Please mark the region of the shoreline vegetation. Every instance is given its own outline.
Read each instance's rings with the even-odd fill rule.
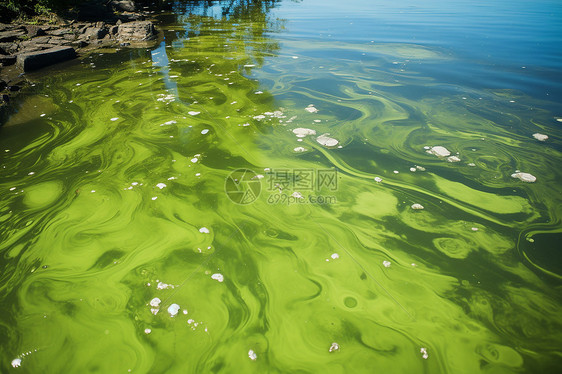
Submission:
[[[158,33],[153,16],[169,4],[162,0],[151,1],[139,0],[91,0],[87,1],[69,0],[0,0],[0,126],[9,114],[10,110],[9,102],[28,82],[25,73],[91,53],[99,48],[114,47],[146,47],[154,44],[158,37]]]

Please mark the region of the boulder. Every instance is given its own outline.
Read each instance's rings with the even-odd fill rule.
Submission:
[[[107,32],[108,31],[103,28],[99,27],[91,27],[87,29],[86,30],[84,34],[85,35],[87,39],[92,40],[102,39],[107,33]]]
[[[118,37],[120,40],[139,41],[144,41],[152,39],[155,37],[155,29],[153,24],[149,21],[136,21],[134,22],[126,23],[119,25],[118,32]]]
[[[123,11],[134,12],[136,9],[135,4],[133,1],[129,0],[114,0],[110,3],[114,10],[119,11]]]
[[[25,26],[27,33],[28,37],[33,38],[37,37],[38,36],[42,36],[46,34],[44,29],[42,27],[34,25],[27,25]]]
[[[71,47],[56,47],[44,50],[19,54],[17,57],[17,63],[25,72],[35,70],[54,64],[75,58],[76,54],[75,50]]]
[[[0,32],[0,42],[11,42],[15,41],[25,34],[23,31],[16,30],[18,31],[6,31]]]

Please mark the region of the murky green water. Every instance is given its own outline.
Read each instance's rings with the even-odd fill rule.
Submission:
[[[77,63],[53,69],[20,99],[21,109],[0,131],[0,359],[1,372],[54,373],[323,373],[478,373],[553,372],[562,365],[561,272],[562,159],[560,90],[556,82],[562,68],[560,53],[547,48],[558,41],[552,22],[561,18],[555,3],[515,4],[511,13],[490,13],[508,4],[457,3],[401,4],[357,1],[346,4],[305,0],[301,3],[283,2],[245,12],[235,7],[226,19],[219,16],[224,7],[177,7],[175,15],[163,15],[165,39],[157,48],[99,52]],[[543,27],[507,29],[504,37],[494,32],[520,19],[543,18]],[[505,44],[513,31],[528,32],[518,43]],[[511,176],[519,172],[532,174],[537,181],[526,182]],[[542,47],[534,53],[532,38],[542,38]],[[549,135],[545,142],[533,138],[534,133]],[[439,150],[444,146],[451,155],[437,156]]]

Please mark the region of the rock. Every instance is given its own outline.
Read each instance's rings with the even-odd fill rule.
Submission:
[[[118,29],[119,29],[118,25],[114,25],[116,26],[111,26],[109,29],[109,34],[112,35],[117,35],[118,33]]]
[[[16,52],[17,50],[17,44],[13,43],[6,42],[4,43],[0,43],[0,49],[2,54],[12,54]]]
[[[16,85],[11,85],[13,86],[8,86],[8,90],[11,92],[16,92],[20,90],[21,88],[20,86]]]
[[[114,0],[110,3],[114,10],[120,11],[124,11],[133,12],[136,10],[135,4],[133,1],[129,0]]]
[[[15,64],[16,60],[16,56],[10,55],[3,55],[1,56],[0,57],[0,64],[3,66],[9,66]]]
[[[31,38],[34,38],[40,36],[46,35],[45,31],[42,27],[34,25],[26,25],[25,28],[27,32],[27,36]]]
[[[6,89],[7,84],[4,80],[0,80],[0,91],[4,90],[5,87]]]
[[[2,102],[7,103],[11,100],[10,99],[9,95],[4,94],[2,95],[1,96]]]
[[[23,31],[2,31],[4,32],[0,32],[0,42],[13,42],[15,41],[25,34]]]
[[[76,51],[71,47],[55,47],[45,50],[20,54],[17,58],[17,63],[25,72],[38,69],[57,63],[72,59],[76,57]]]
[[[97,27],[91,27],[86,30],[84,35],[85,35],[87,39],[92,40],[102,39],[107,33],[107,32],[108,31],[103,28]]]
[[[122,24],[118,26],[118,35],[119,39],[123,40],[136,41],[144,41],[149,40],[155,37],[155,32],[154,25],[149,21],[136,21],[133,22]]]
[[[59,28],[61,29],[56,29],[48,32],[49,35],[58,36],[62,36],[65,34],[69,34],[73,33],[71,29],[65,28]]]

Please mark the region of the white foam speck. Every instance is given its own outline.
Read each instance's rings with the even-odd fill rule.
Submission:
[[[211,275],[211,278],[218,281],[218,282],[222,282],[224,281],[224,277],[223,275],[219,273],[216,273]]]
[[[209,234],[210,232],[210,230],[208,228],[204,227],[203,227],[199,229],[199,232],[202,233]]]
[[[114,117],[114,118],[109,119],[112,121],[116,121],[120,118],[117,117]]]
[[[161,302],[161,298],[160,300],[158,297],[153,298],[150,302],[150,306],[154,307],[158,307]]]
[[[474,231],[478,231],[478,228],[476,227],[472,227],[471,230]]]
[[[334,342],[335,343],[332,343],[329,349],[330,354],[331,353],[337,351],[341,350],[340,349],[340,347],[338,343]]]
[[[418,170],[414,167],[411,167],[409,170],[412,172],[416,172]]]
[[[427,349],[422,347],[421,349],[420,347],[420,353],[422,354],[422,358],[425,359],[427,359],[429,357],[427,351]]]
[[[29,172],[28,175],[31,176],[35,174],[35,172]]]
[[[44,113],[40,115],[40,117],[44,117],[46,114],[45,115]]]
[[[446,148],[442,146],[436,146],[426,151],[426,152],[434,155],[440,157],[445,157],[450,156],[451,152]]]
[[[293,149],[295,150],[293,151],[298,152],[305,152],[307,149],[303,147],[297,147]]]
[[[256,95],[263,94],[263,92],[261,91],[256,91],[255,93]]]
[[[179,310],[180,310],[180,306],[179,305],[174,303],[175,304],[171,304],[168,309],[168,312],[172,318],[173,317],[176,316]]]
[[[22,360],[19,358],[17,358],[11,361],[11,363],[12,367],[16,368],[21,366],[21,364]]]
[[[318,137],[317,137],[316,141],[320,144],[329,147],[333,147],[337,145],[338,145],[339,141],[335,139],[328,136],[330,134],[323,134]]]
[[[257,355],[254,351],[250,349],[248,353],[248,357],[253,361],[255,361],[257,359]]]
[[[305,110],[311,113],[317,113],[318,111],[317,107],[316,109],[311,103],[309,106],[305,108]]]
[[[421,205],[422,204],[416,203],[412,205],[411,204],[411,208],[415,210],[421,210],[425,208]]]
[[[155,186],[158,187],[160,189],[162,189],[166,187],[166,184],[162,183],[159,183]]]
[[[337,253],[333,253],[331,256],[332,259],[337,259],[339,258],[339,254]]]
[[[150,199],[155,200],[159,197],[153,197]]]
[[[378,177],[376,177],[375,176],[374,181],[378,183],[382,182],[382,178]]]
[[[194,111],[189,111],[188,114],[194,116],[200,114],[200,112]]]
[[[296,191],[294,192],[293,192],[291,196],[295,198],[302,199],[304,198],[302,194],[300,192]]]
[[[150,334],[151,333],[151,329],[149,328],[148,328],[144,330],[145,334]]]
[[[385,260],[384,262],[383,260],[383,266],[387,268],[389,268],[391,266],[391,262]]]
[[[394,174],[398,174],[400,172],[396,170],[393,171]]]
[[[202,133],[203,135],[208,133],[209,131],[209,129],[205,129],[201,131],[201,135]]]
[[[536,139],[540,141],[546,141],[548,138],[548,136],[544,134],[536,133],[535,132],[532,136]]]
[[[198,160],[199,159],[195,157],[191,159],[192,164],[193,163],[196,163]]]
[[[158,282],[157,289],[163,289],[174,288],[174,286],[173,285],[167,284],[163,282]]]
[[[517,172],[511,175],[512,179],[513,178],[519,179],[524,182],[531,183],[535,182],[536,181],[536,177],[529,173],[519,172]]]
[[[297,136],[297,137],[302,138],[308,135],[316,135],[316,131],[312,129],[304,128],[296,128],[291,131]]]

